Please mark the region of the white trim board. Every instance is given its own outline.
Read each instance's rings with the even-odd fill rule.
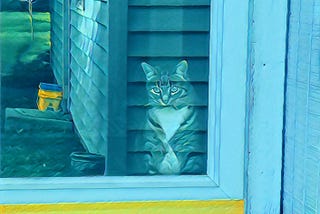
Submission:
[[[264,1],[250,0],[250,16],[248,21],[250,30],[248,46],[250,56],[248,60],[248,77],[250,90],[248,92],[248,118],[247,137],[248,145],[247,149],[248,157],[247,161],[246,196],[246,213],[280,213],[281,185],[282,149],[283,110],[284,100],[285,64],[286,53],[287,19],[287,7],[288,1],[282,0],[276,2],[268,1]]]

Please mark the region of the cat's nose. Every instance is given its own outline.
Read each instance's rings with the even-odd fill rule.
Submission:
[[[169,100],[169,96],[167,95],[163,95],[163,97],[162,98],[164,103],[167,104]]]

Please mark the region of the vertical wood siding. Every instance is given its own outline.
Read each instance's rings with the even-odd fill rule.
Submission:
[[[194,105],[198,110],[201,120],[201,124],[198,128],[197,133],[201,136],[202,140],[199,144],[199,155],[206,161],[206,148],[207,142],[206,138],[207,124],[208,84],[208,74],[209,66],[208,59],[209,55],[210,1],[206,0],[198,1],[194,0],[186,1],[165,1],[155,0],[151,1],[141,0],[128,0],[128,51],[127,71],[128,85],[127,104],[128,124],[127,128],[128,132],[128,174],[143,174],[147,173],[147,167],[142,165],[145,152],[142,143],[135,143],[137,137],[145,127],[146,108],[147,100],[145,88],[145,75],[140,64],[144,61],[156,66],[171,70],[181,59],[186,59],[189,64],[188,75],[195,89],[197,96]],[[203,166],[204,171],[207,167]]]
[[[286,110],[284,168],[283,203],[283,213],[287,214],[296,213],[320,213],[320,176],[319,172],[320,164],[320,82],[320,4],[319,0],[311,0],[307,1],[301,0],[290,1],[289,31],[288,40],[287,75]]]
[[[254,0],[250,0],[249,31],[249,49],[248,74],[247,78],[248,82],[247,113],[247,154],[247,175],[246,212],[252,214],[258,213],[273,214],[278,214],[282,211],[280,210],[281,194],[281,186],[283,122],[284,89],[285,73],[287,10],[287,0],[274,1]]]
[[[55,0],[51,2],[51,66],[53,70],[54,74],[56,80],[59,85],[62,85],[63,81],[63,77],[62,79],[63,73],[63,35],[63,0]]]

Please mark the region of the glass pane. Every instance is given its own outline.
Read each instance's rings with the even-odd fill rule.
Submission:
[[[160,1],[153,1],[153,6],[147,7],[138,1],[129,1],[128,23],[128,34],[127,99],[127,138],[127,169],[128,175],[151,175],[206,174],[207,150],[207,118],[208,96],[208,79],[209,67],[208,63],[209,49],[209,30],[210,10],[209,1],[205,4],[200,1],[194,1],[192,7],[186,3],[178,3],[174,1],[165,5],[158,5]]]
[[[177,59],[171,60],[171,63],[158,59],[148,58],[149,64],[142,61],[140,72],[144,74],[143,79],[139,82],[133,81],[128,83],[128,174],[133,175],[174,174],[206,174],[207,130],[208,75],[199,76],[200,80],[195,77],[201,72],[207,72],[207,60],[190,58],[186,60],[178,61],[176,65],[171,65]],[[203,63],[205,71],[199,71],[196,67]],[[168,63],[170,66],[154,67],[163,63]]]
[[[119,3],[111,5],[106,1],[87,1],[81,0],[71,1],[71,7],[64,10],[63,0],[54,0],[48,5],[48,0],[25,0],[2,8],[1,17],[1,177],[101,176],[126,175],[197,175],[206,174],[207,162],[208,101],[210,1],[196,1],[192,4],[179,1],[168,2],[135,0],[124,6]]]

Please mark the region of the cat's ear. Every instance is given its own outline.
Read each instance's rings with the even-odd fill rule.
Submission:
[[[188,64],[186,60],[184,60],[180,62],[176,65],[176,74],[180,76],[183,80],[186,80],[186,76],[188,75],[186,75],[188,68]]]
[[[145,73],[146,77],[147,80],[150,81],[155,77],[157,76],[157,70],[152,66],[144,62],[142,62],[141,65]]]

